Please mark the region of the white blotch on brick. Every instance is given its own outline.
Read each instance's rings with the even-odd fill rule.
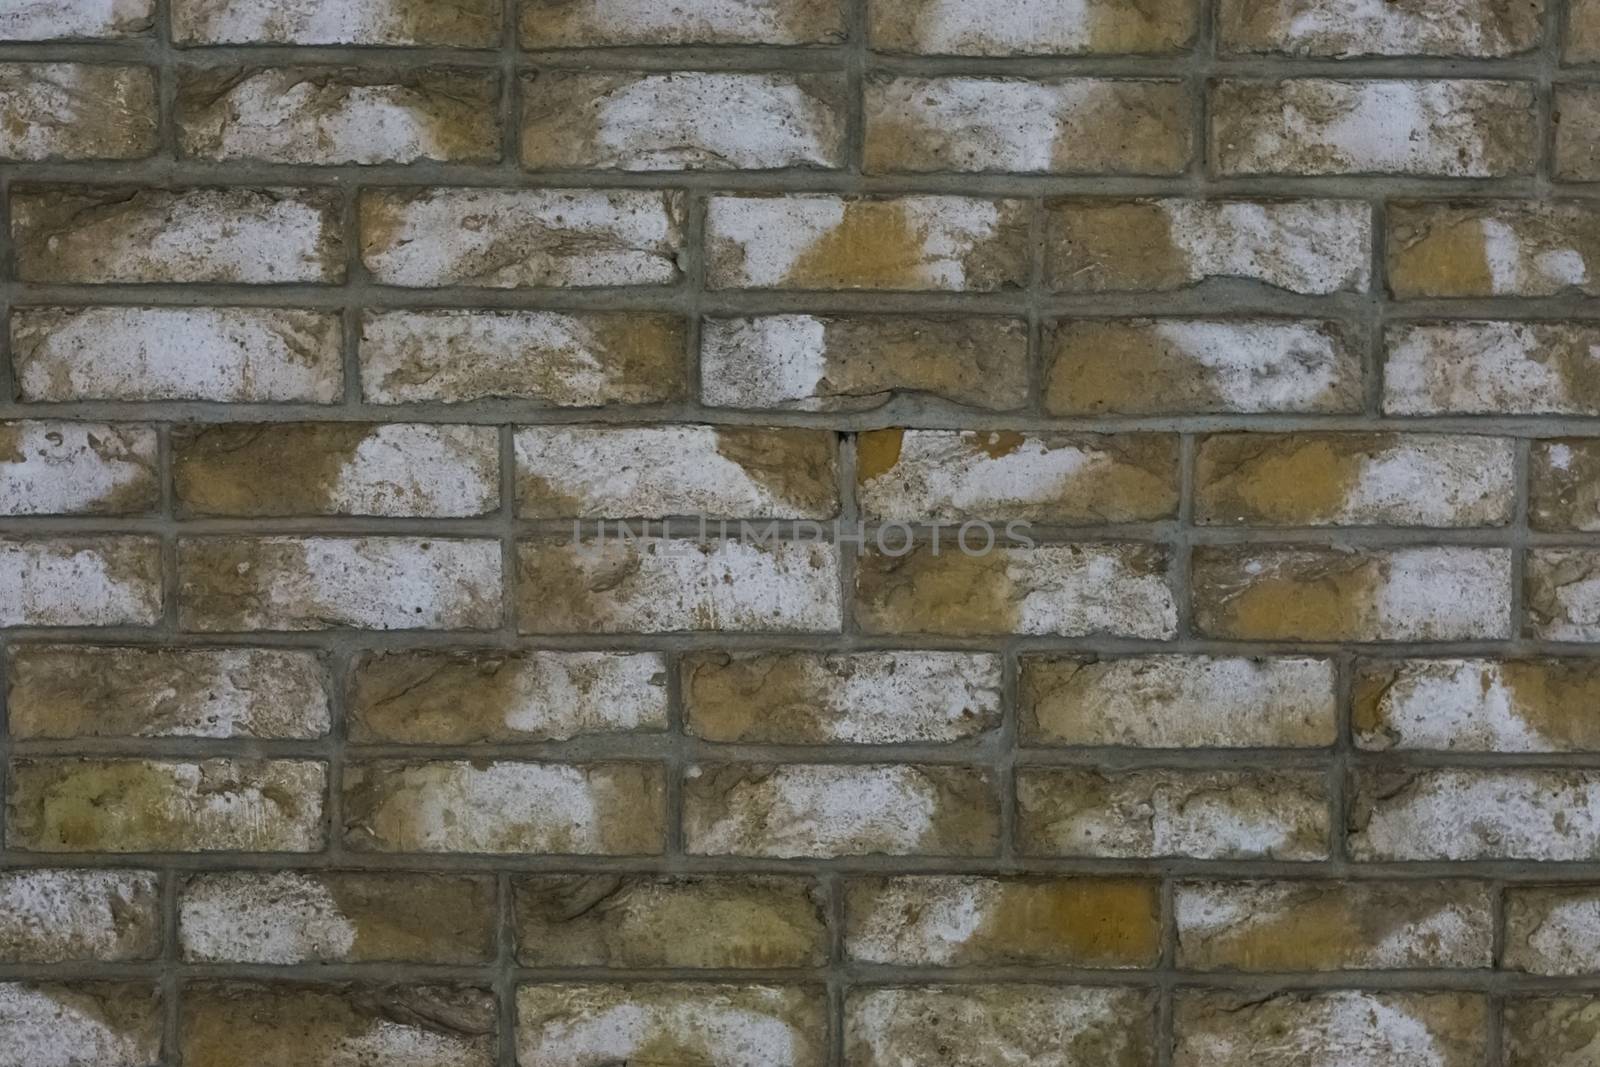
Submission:
[[[1460,751],[1536,752],[1560,750],[1531,723],[1519,714],[1517,692],[1507,681],[1499,662],[1480,660],[1410,661],[1380,695],[1381,726],[1369,735],[1357,730],[1357,743],[1370,748],[1391,747]]]
[[[138,871],[29,869],[0,873],[0,952],[11,962],[57,962],[79,960],[122,960],[154,955],[156,948],[158,881],[153,873]]]
[[[405,30],[404,9],[419,6],[412,0],[172,0],[173,37],[178,41],[208,44],[237,44],[275,42],[309,45],[328,44],[385,45],[428,44]],[[485,18],[484,46],[494,42],[492,30]]]
[[[1226,276],[1256,279],[1293,292],[1320,295],[1346,290],[1361,291],[1368,287],[1371,255],[1371,208],[1357,201],[1321,200],[1263,202],[1192,200],[1158,200],[1169,221],[1169,239],[1188,257],[1190,273],[1197,281],[1207,277]]]
[[[1592,975],[1600,970],[1600,898],[1590,890],[1576,888],[1569,890],[1512,890],[1507,950],[1507,966],[1543,975]]]
[[[376,426],[342,465],[329,491],[329,508],[338,513],[390,516],[475,516],[494,509],[498,501],[497,462],[498,437],[494,427],[460,425],[384,424]]]
[[[264,875],[213,875],[193,878],[183,892],[179,915],[182,950],[189,960],[279,964],[291,964],[341,958],[354,946],[358,930],[342,913],[332,893],[322,880],[292,872],[269,872]]]
[[[149,1018],[119,1031],[92,997],[61,987],[12,982],[0,984],[0,1067],[148,1067],[160,1057],[158,1009],[154,995],[149,1000]]]
[[[730,407],[790,406],[805,411],[823,410],[827,403],[818,395],[827,372],[826,324],[819,316],[782,314],[738,319],[706,319],[701,327],[702,401],[709,406]]]
[[[9,0],[0,11],[0,40],[17,41],[86,38],[123,37],[147,28],[153,18],[153,0],[73,0],[65,4],[60,0]]]
[[[1337,338],[1312,323],[1260,321],[1248,322],[1217,320],[1158,320],[1155,326],[1158,337],[1208,369],[1211,387],[1223,397],[1227,409],[1257,411],[1318,411],[1326,405],[1326,397],[1337,388],[1343,377],[1343,364]]]
[[[151,625],[160,619],[160,592],[155,575],[156,543],[150,539],[112,538],[93,543],[77,541],[0,541],[0,626],[66,626]],[[141,556],[148,565],[143,574],[135,575],[114,565],[113,556],[128,564]]]
[[[1366,824],[1351,835],[1351,856],[1358,860],[1450,860],[1527,859],[1553,861],[1592,860],[1600,856],[1600,779],[1590,772],[1437,770],[1418,772],[1406,787],[1393,795],[1371,800]]]
[[[1573,394],[1550,351],[1557,341],[1557,331],[1582,329],[1576,326],[1500,321],[1477,321],[1413,325],[1399,328],[1390,337],[1384,371],[1384,411],[1396,415],[1462,414],[1593,414],[1592,401]],[[1600,363],[1600,333],[1590,348],[1591,357]]]
[[[98,511],[97,505],[121,490],[143,483],[153,490],[156,459],[155,430],[137,426],[58,422],[19,422],[0,427],[15,433],[14,457],[0,456],[0,515],[48,515]]]
[[[1005,574],[1013,590],[1022,592],[1016,600],[1016,632],[1026,634],[1084,635],[1102,633],[1162,640],[1174,636],[1177,624],[1176,603],[1164,574],[1143,573],[1130,565],[1125,546],[1097,544],[1068,545],[1041,545],[1031,549],[995,549],[1006,554]]]
[[[913,32],[918,52],[959,55],[1004,55],[1010,53],[1069,53],[1089,50],[1093,44],[1093,9],[1102,5],[1093,0],[941,0],[925,5]]]

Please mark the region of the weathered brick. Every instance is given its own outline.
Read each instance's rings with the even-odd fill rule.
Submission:
[[[249,284],[336,283],[344,278],[344,252],[337,189],[131,189],[112,187],[23,187],[11,194],[12,227],[18,276],[26,281],[104,283],[236,283]]]
[[[148,983],[78,982],[67,984],[48,982],[0,982],[0,1067],[147,1067],[160,1061],[163,1027],[160,997],[155,987]]]
[[[1211,159],[1218,174],[1354,174],[1377,173],[1447,177],[1493,177],[1532,174],[1538,154],[1535,96],[1531,83],[1464,80],[1346,80],[1295,78],[1269,82],[1223,81],[1212,93]]]
[[[1591,975],[1600,969],[1600,890],[1593,886],[1559,886],[1555,887],[1511,887],[1506,892],[1506,938],[1503,966],[1510,969],[1544,975]]]
[[[320,762],[284,760],[208,759],[195,762],[124,759],[41,759],[14,761],[8,786],[7,842],[14,847],[41,852],[200,852],[215,851],[314,852],[324,846],[323,806],[327,767]]]
[[[1255,881],[1179,883],[1175,895],[1178,964],[1184,968],[1251,972],[1455,968],[1491,967],[1494,924],[1494,897],[1486,886],[1463,882],[1379,882]]]
[[[437,538],[280,536],[276,537],[183,539],[178,548],[180,619],[183,628],[196,631],[273,630],[301,631],[345,627],[377,629],[487,629],[499,624],[501,613],[501,553],[498,541]]]
[[[1525,632],[1530,636],[1556,641],[1600,642],[1600,550],[1585,548],[1531,550],[1527,557],[1525,579],[1526,615]]]
[[[1027,281],[1027,205],[1020,201],[930,195],[874,198],[814,194],[779,196],[712,196],[706,204],[706,283],[713,288],[944,290],[991,291],[1022,286]]]
[[[1324,200],[1148,199],[1071,198],[1052,201],[1046,207],[1045,283],[1053,290],[1073,292],[1173,290],[1223,278],[1245,279],[1297,293],[1316,294],[1364,290],[1369,282],[1372,232],[1370,207],[1357,201]]]
[[[1567,62],[1576,63],[1600,61],[1600,4],[1593,0],[1570,0],[1567,9],[1566,44],[1564,56]]]
[[[425,45],[488,48],[498,44],[502,0],[454,0],[446,5],[425,0],[341,0],[337,4],[314,0],[173,0],[171,10],[173,38],[177,43],[206,45],[259,43],[313,45]]]
[[[186,737],[277,739],[318,738],[330,731],[331,717],[326,668],[315,652],[264,648],[165,648],[22,644],[11,648],[7,699],[9,732],[17,738]]]
[[[609,0],[522,0],[521,41],[527,48],[556,48],[625,45],[742,44],[798,45],[841,42],[845,37],[843,7],[839,0],[764,0],[758,4],[726,2],[722,0],[679,0],[671,5],[619,4]]]
[[[1178,504],[1178,439],[1171,434],[1110,435],[889,429],[862,433],[857,440],[857,496],[862,513],[870,519],[923,521],[972,519],[1094,524],[1148,521],[1176,517]]]
[[[846,1058],[851,1067],[899,1067],[913,1063],[927,1067],[956,1067],[960,1065],[1025,1063],[1033,1067],[1077,1067],[1086,1063],[1106,1067],[1151,1067],[1155,1062],[1155,998],[1145,990],[1017,983],[1000,985],[902,986],[853,988],[846,1001]]]
[[[475,650],[408,650],[362,654],[354,663],[347,715],[349,736],[354,741],[456,745],[492,742],[563,740],[581,736],[665,729],[669,721],[665,662],[661,655],[594,652]]]
[[[978,77],[870,77],[864,89],[866,170],[876,172],[984,171],[1091,174],[1182,174],[1191,156],[1190,111],[1181,82],[1079,78],[1029,81]]]
[[[710,406],[822,411],[855,411],[881,406],[899,393],[922,394],[950,403],[990,410],[1011,410],[1021,407],[1027,400],[1027,326],[1018,320],[980,317],[832,316],[782,314],[730,319],[705,319],[701,336],[701,401]]]
[[[154,24],[154,0],[77,0],[69,5],[49,2],[16,3],[0,13],[0,40],[16,41],[110,38],[135,36],[148,33]]]
[[[820,986],[667,982],[660,983],[523,985],[516,996],[518,1063],[566,1067],[597,1067],[612,1063],[726,1064],[730,1067],[822,1067],[827,1061],[826,995]]]
[[[1258,992],[1180,991],[1176,1002],[1174,1067],[1298,1067],[1302,1065],[1370,1062],[1414,1065],[1418,1067],[1474,1067],[1485,1060],[1488,1010],[1482,994],[1342,991],[1286,993],[1263,998]]]
[[[870,41],[875,51],[980,56],[1172,53],[1189,47],[1197,28],[1196,6],[1188,0],[1037,0],[1019,5],[999,0],[874,0],[869,6]]]
[[[173,431],[172,440],[176,501],[180,514],[253,516],[354,515],[441,517],[482,515],[498,507],[498,433],[493,426],[341,423],[271,423],[184,427]]]
[[[310,1062],[332,1067],[361,1067],[379,1062],[387,1067],[492,1067],[496,1062],[496,1014],[493,994],[487,990],[454,986],[317,985],[292,983],[203,982],[189,984],[183,991],[179,1043],[185,1067],[300,1067]]]
[[[224,67],[189,70],[180,76],[176,104],[180,147],[185,156],[220,161],[244,160],[306,164],[449,162],[491,162],[499,158],[498,77],[478,72],[433,66],[414,71],[325,67],[256,69]]]
[[[1600,776],[1585,770],[1400,769],[1363,772],[1354,776],[1349,821],[1349,851],[1357,861],[1530,859],[1551,861],[1600,859]]]
[[[1208,435],[1199,444],[1196,477],[1197,522],[1273,526],[1376,525],[1433,527],[1507,525],[1513,517],[1515,449],[1512,439],[1470,436],[1375,433],[1251,434]]]
[[[368,763],[348,767],[345,772],[345,840],[352,849],[365,852],[553,853],[614,855],[657,854],[662,850],[665,818],[665,786],[660,766],[646,763],[569,764],[495,761],[443,761],[422,763]]]
[[[1339,323],[1313,320],[1229,319],[1071,319],[1058,322],[1046,328],[1044,402],[1050,415],[1218,413],[1322,413],[1360,410],[1362,368],[1349,331]]]
[[[873,964],[946,967],[1024,965],[1130,968],[1154,966],[1160,953],[1159,885],[1150,880],[1025,877],[926,876],[877,878],[850,882],[846,892],[846,949],[852,959]]]
[[[0,515],[135,514],[152,510],[161,500],[156,468],[156,432],[148,426],[100,423],[20,421],[0,423]]]
[[[1562,438],[1532,441],[1530,453],[1529,521],[1531,528],[1548,531],[1600,531],[1600,438]]]
[[[976,767],[900,764],[721,764],[690,767],[683,789],[685,848],[693,854],[792,858],[864,855],[989,855],[997,849],[999,832],[998,805],[990,772]]]
[[[797,878],[700,876],[671,878],[601,875],[550,875],[520,879],[514,884],[518,959],[525,966],[753,968],[814,967],[825,964],[828,953],[828,929],[823,895],[814,884]]]
[[[152,155],[157,145],[156,85],[153,69],[141,66],[90,65],[71,63],[0,63],[0,159],[24,161],[63,160],[126,160]]]
[[[1400,56],[1417,55],[1503,57],[1531,51],[1542,37],[1543,0],[1424,0],[1420,3],[1359,5],[1327,0],[1224,0],[1220,7],[1218,35],[1222,47],[1229,52],[1266,53],[1343,58],[1370,55]]]
[[[1328,660],[1304,658],[1259,659],[1182,656],[1115,658],[1028,656],[1021,659],[1018,701],[1021,733],[1028,743],[1058,745],[1107,745],[1163,748],[1252,747],[1320,747],[1332,744],[1337,734],[1334,667]]]
[[[1499,296],[1548,296],[1571,290],[1600,296],[1600,210],[1582,201],[1489,200],[1449,202],[1395,202],[1388,207],[1386,274],[1390,291],[1396,298]]]
[[[0,959],[8,963],[52,963],[93,960],[124,961],[153,959],[160,952],[159,888],[155,874],[143,871],[28,869],[0,873]]]
[[[1566,996],[1524,997],[1507,1000],[1504,1011],[1504,1062],[1507,1067],[1588,1067],[1600,1054],[1600,1002],[1592,996]]]
[[[713,742],[800,744],[953,742],[977,737],[999,727],[1002,668],[999,657],[990,654],[941,652],[891,652],[829,653],[795,651],[741,653],[706,652],[687,655],[680,666],[687,731]]]
[[[1600,181],[1600,85],[1557,85],[1553,102],[1555,137],[1553,169],[1555,178],[1571,181],[1590,182]]]
[[[417,288],[453,285],[492,287],[659,285],[678,280],[684,206],[682,194],[669,192],[591,190],[438,188],[421,190],[366,190],[359,199],[362,260],[375,279],[384,284]]]
[[[1436,660],[1370,660],[1359,663],[1354,681],[1353,730],[1357,746],[1370,749],[1422,749],[1475,752],[1544,752],[1600,750],[1600,722],[1587,712],[1600,698],[1600,666],[1581,659],[1444,659]]]
[[[1366,641],[1430,641],[1504,638],[1510,636],[1511,562],[1509,551],[1493,548],[1428,546],[1387,549],[1245,545],[1198,546],[1193,553],[1192,577],[1196,627],[1208,636],[1250,640]]]
[[[149,625],[158,621],[162,610],[160,545],[152,538],[122,536],[41,539],[0,539],[0,627]]]
[[[1600,329],[1586,323],[1489,321],[1458,321],[1446,323],[1420,323],[1392,327],[1387,333],[1383,405],[1385,413],[1397,415],[1474,414],[1600,414],[1600,369],[1590,352],[1600,344]]]
[[[1025,767],[1017,775],[1018,832],[1022,850],[1029,855],[1120,857],[1139,858],[1173,856],[1206,859],[1243,859],[1314,860],[1327,858],[1329,830],[1324,776],[1321,772],[1138,770],[1115,772]]]
[[[556,70],[523,78],[521,164],[532,169],[618,169],[626,171],[761,169],[796,167],[837,168],[843,164],[845,123],[843,80],[835,75],[724,72],[621,73]]]
[[[758,544],[732,540],[722,543],[658,537],[623,539],[614,532],[603,541],[525,542],[519,546],[519,623],[524,633],[648,633],[698,630],[788,632],[837,631],[841,624],[838,548],[831,545],[793,541]]]
[[[1003,544],[984,555],[968,555],[949,539],[936,554],[930,544],[919,545],[906,554],[868,553],[858,564],[855,610],[863,630],[872,633],[972,634],[976,633],[1086,635],[1098,633],[1156,639],[1172,638],[1177,630],[1176,604],[1168,581],[1169,554],[1163,546],[1148,544],[1069,544],[1010,547]]]
[[[548,426],[519,428],[515,436],[518,515],[530,518],[656,518],[693,514],[710,518],[827,518],[838,512],[834,434],[823,430],[696,425],[665,426]]]
[[[11,317],[12,357],[21,399],[40,402],[178,400],[333,403],[343,392],[338,315],[310,310],[254,308],[102,307],[70,308],[19,308]]]
[[[364,316],[360,348],[363,399],[378,404],[429,402],[460,403],[499,398],[565,407],[660,403],[684,397],[684,321],[675,316],[649,313],[570,314],[530,311],[442,310],[369,312]]]
[[[194,875],[180,885],[178,911],[181,952],[190,961],[276,964],[408,961],[445,964],[485,963],[495,956],[496,905],[494,880],[488,877],[378,872],[268,871]]]

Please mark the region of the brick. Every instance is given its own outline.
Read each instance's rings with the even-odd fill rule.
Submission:
[[[1240,657],[1162,656],[1119,658],[1028,656],[1021,659],[1018,701],[1021,734],[1028,744],[1130,746],[1160,748],[1323,747],[1333,744],[1336,733],[1335,676],[1328,660],[1304,658],[1249,659]]]
[[[0,1067],[147,1067],[161,1058],[162,1024],[160,996],[154,986],[142,983],[84,982],[0,982]]]
[[[154,510],[161,500],[156,468],[157,435],[151,427],[126,424],[20,421],[0,423],[0,515],[137,514]]]
[[[678,280],[684,206],[682,194],[672,192],[533,189],[367,190],[360,195],[359,210],[362,261],[381,284],[415,288],[462,285],[496,288],[667,284]]]
[[[1600,181],[1600,148],[1595,145],[1600,136],[1600,85],[1557,85],[1553,105],[1553,119],[1555,130],[1553,172],[1556,179],[1583,182]]]
[[[1027,206],[1019,201],[929,195],[873,198],[813,194],[778,196],[711,196],[706,205],[706,280],[711,288],[865,289],[969,291],[984,292],[1023,286],[1027,279]]]
[[[1532,83],[1464,80],[1345,80],[1297,78],[1270,82],[1222,82],[1212,92],[1211,160],[1218,175],[1269,174],[1393,174],[1444,177],[1497,177],[1532,174],[1538,154]]]
[[[1504,1061],[1507,1067],[1586,1067],[1600,1051],[1597,1029],[1600,1025],[1600,1005],[1594,997],[1574,995],[1518,998],[1506,1001],[1504,1015]]]
[[[1446,323],[1423,323],[1392,327],[1386,337],[1383,411],[1396,415],[1475,414],[1517,415],[1549,414],[1600,415],[1600,374],[1590,351],[1600,343],[1600,330],[1587,323],[1486,321],[1459,321]]]
[[[847,886],[845,943],[850,959],[872,964],[951,967],[1020,965],[1066,967],[1131,968],[1154,966],[1160,953],[1159,886],[1152,880],[1034,877],[904,876],[853,881]]]
[[[315,67],[262,69],[221,67],[189,70],[180,74],[176,103],[180,148],[185,156],[218,161],[246,160],[277,163],[313,164],[447,162],[491,162],[499,158],[498,78],[478,72],[433,66],[422,71]]]
[[[1371,209],[1363,202],[1334,200],[1238,200],[1070,198],[1050,201],[1045,209],[1045,284],[1057,292],[1176,290],[1223,278],[1245,279],[1292,292],[1317,295],[1365,290],[1369,282],[1372,234]]]
[[[185,987],[179,1041],[185,1067],[237,1067],[244,1061],[255,1067],[298,1067],[309,1062],[332,1067],[362,1067],[373,1062],[393,1067],[493,1067],[496,1061],[496,1018],[494,996],[488,990],[451,986],[316,985],[295,983],[204,982]]]
[[[1043,345],[1045,358],[1044,405],[1051,415],[1219,413],[1331,413],[1361,409],[1361,365],[1349,331],[1343,325],[1328,321],[1251,319],[1078,319],[1060,321],[1046,328]]]
[[[999,727],[1002,667],[998,656],[976,653],[894,651],[849,653],[777,651],[745,653],[708,652],[686,655],[680,667],[687,732],[709,741],[766,744],[833,744],[946,743],[977,738]]]
[[[1494,769],[1429,769],[1421,770],[1378,770],[1358,774],[1353,778],[1348,840],[1351,857],[1357,861],[1522,859],[1552,861],[1592,860],[1600,856],[1600,777],[1584,770]]]
[[[668,725],[666,665],[662,655],[591,652],[478,650],[408,650],[360,654],[354,663],[347,711],[349,736],[354,741],[446,745],[554,740],[637,731],[663,731]]]
[[[13,161],[76,160],[130,160],[152,155],[157,146],[157,102],[154,72],[149,67],[55,63],[0,63],[0,159]]]
[[[192,761],[69,759],[14,760],[9,782],[7,840],[15,848],[44,852],[209,852],[213,851],[314,852],[324,845],[322,818],[327,766],[319,762],[223,758]]]
[[[664,517],[693,514],[710,518],[827,518],[839,510],[834,434],[823,430],[696,425],[665,426],[548,426],[520,428],[514,438],[519,516],[530,518]]]
[[[90,307],[17,309],[11,318],[12,358],[21,399],[40,402],[202,400],[237,402],[299,402],[327,404],[342,398],[343,388],[338,315],[308,310],[255,308]]]
[[[1327,858],[1329,829],[1324,775],[1320,772],[1141,770],[1114,772],[1026,767],[1017,776],[1018,832],[1023,853],[1033,856],[1090,856],[1094,857],[1313,860]]]
[[[1286,993],[1265,998],[1254,992],[1182,991],[1176,1001],[1174,1067],[1298,1067],[1303,1064],[1354,1063],[1377,1055],[1383,1062],[1430,1067],[1467,1067],[1481,1063],[1486,1055],[1487,1007],[1483,996],[1465,993],[1368,992],[1339,990],[1323,992]]]
[[[246,423],[178,428],[172,435],[176,503],[180,514],[250,516],[351,515],[442,517],[482,515],[498,508],[498,435],[494,426],[337,423]]]
[[[1389,549],[1241,545],[1199,546],[1193,553],[1192,577],[1196,627],[1207,636],[1251,640],[1364,641],[1439,641],[1505,638],[1510,636],[1511,558],[1505,549],[1464,547],[1412,547]]]
[[[726,72],[619,73],[554,70],[523,78],[521,163],[531,169],[614,169],[634,171],[812,168],[839,168],[844,162],[844,82],[836,75]]]
[[[899,394],[921,394],[942,401],[985,410],[1012,410],[1023,406],[1028,396],[1026,325],[1018,320],[979,317],[835,316],[783,314],[703,320],[701,338],[701,402],[710,406],[836,412],[865,410],[886,404]]]
[[[98,283],[229,283],[248,284],[337,283],[345,277],[337,190],[245,189],[131,189],[100,187],[24,187],[11,194],[12,227],[18,276],[26,281]]]
[[[360,852],[551,853],[597,855],[660,854],[664,842],[665,786],[660,766],[644,763],[560,764],[487,760],[358,764],[345,770],[346,845]]]
[[[851,1067],[892,1067],[912,1063],[936,1067],[976,1064],[1026,1063],[1035,1067],[1077,1067],[1080,1063],[1115,1067],[1151,1067],[1155,1062],[1155,1009],[1153,996],[1146,990],[1012,983],[1002,985],[914,986],[852,988],[846,1000],[846,1058]]]
[[[1175,888],[1178,965],[1191,969],[1259,972],[1465,968],[1491,967],[1494,924],[1494,895],[1483,885],[1452,881],[1369,882],[1254,881],[1250,882],[1185,882]]]
[[[1600,60],[1600,4],[1593,0],[1570,0],[1567,10],[1564,59],[1570,63],[1595,62]]]
[[[1178,439],[1170,434],[1115,435],[890,429],[862,433],[857,439],[857,499],[867,519],[923,521],[976,519],[1088,524],[1137,522],[1176,517],[1178,504]]]
[[[161,616],[161,568],[159,544],[155,539],[129,536],[105,536],[58,539],[0,539],[0,627],[17,627],[151,625]]]
[[[866,554],[857,566],[856,611],[862,629],[867,633],[1111,635],[1165,640],[1176,635],[1176,606],[1168,580],[1169,557],[1165,547],[1151,544],[1074,544],[998,547],[984,555],[969,555],[947,541],[936,555],[926,543],[899,557],[877,552]]]
[[[652,537],[623,539],[614,532],[604,541],[527,542],[519,545],[519,622],[524,633],[656,633],[704,630],[731,632],[826,632],[840,629],[839,554],[836,546],[795,541],[758,544],[732,540],[723,543]]]
[[[875,0],[869,6],[870,42],[875,51],[976,56],[1171,53],[1186,49],[1192,43],[1197,27],[1196,6],[1187,0],[1092,0],[1086,4],[1067,0],[1036,0],[1020,6],[997,0]]]
[[[1530,495],[1528,520],[1532,528],[1545,531],[1600,531],[1600,444],[1600,438],[1562,438],[1532,441],[1530,448]]]
[[[77,961],[127,961],[152,959],[160,953],[159,889],[155,873],[140,871],[104,870],[20,869],[0,873],[0,959],[8,963],[57,963]]]
[[[675,1063],[823,1067],[827,1060],[826,998],[822,987],[688,982],[635,983],[621,984],[561,984],[520,986],[516,995],[518,1063],[568,1067],[597,1067],[612,1063]]]
[[[1600,669],[1588,661],[1576,659],[1469,659],[1363,661],[1357,666],[1353,698],[1353,730],[1357,746],[1368,749],[1423,749],[1471,752],[1551,752],[1600,750],[1600,726],[1586,710],[1600,697]]]
[[[1273,526],[1505,526],[1512,520],[1516,447],[1510,438],[1385,433],[1261,434],[1211,435],[1200,440],[1196,472],[1197,522]]]
[[[609,404],[652,404],[681,399],[685,395],[684,322],[676,316],[647,313],[566,313],[527,311],[441,310],[367,312],[363,320],[360,350],[363,398],[370,403],[393,404],[426,402],[465,403],[487,399],[509,399],[556,407],[591,407]]]
[[[1557,549],[1533,549],[1527,556],[1525,576],[1526,621],[1524,627],[1526,635],[1553,641],[1589,642],[1600,641],[1600,553],[1588,548]]]
[[[1182,174],[1191,156],[1190,113],[1181,82],[1079,78],[1029,81],[978,77],[917,78],[870,76],[864,89],[865,167],[869,172],[984,171],[1082,174]]]
[[[25,644],[12,647],[7,701],[9,731],[15,738],[180,737],[276,739],[313,739],[327,735],[331,725],[327,668],[312,651],[257,648],[167,648]]]
[[[214,45],[219,44],[380,45],[384,46],[423,45],[486,48],[498,45],[502,0],[461,0],[444,5],[422,0],[342,0],[336,6],[315,0],[173,0],[171,14],[173,39],[180,44]]]
[[[767,0],[759,4],[729,4],[721,0],[682,0],[669,6],[620,4],[607,0],[522,0],[521,41],[527,48],[568,48],[622,45],[749,44],[789,45],[835,43],[845,39],[844,13],[839,0]]]
[[[297,631],[350,627],[373,629],[488,629],[499,624],[501,612],[501,556],[499,543],[491,540],[427,539],[400,537],[279,537],[184,539],[178,549],[180,623],[184,629],[209,632],[259,629]]]
[[[1330,0],[1224,0],[1220,8],[1218,38],[1227,52],[1264,53],[1342,58],[1373,55],[1396,56],[1428,55],[1497,58],[1524,53],[1537,47],[1542,36],[1543,0],[1467,0],[1463,2],[1426,2],[1410,5],[1349,5]]]
[[[690,767],[683,789],[685,849],[691,854],[791,858],[879,854],[972,856],[994,854],[999,838],[998,808],[991,774],[983,768],[903,764],[721,764]]]
[[[130,37],[148,33],[154,24],[154,0],[80,0],[68,6],[51,3],[18,4],[0,14],[0,40],[23,41]]]
[[[1492,200],[1448,202],[1394,202],[1388,209],[1386,274],[1390,291],[1396,298],[1496,296],[1546,296],[1571,291],[1600,296],[1600,213],[1583,201]]]
[[[828,957],[828,930],[824,898],[816,884],[797,878],[730,876],[661,877],[600,875],[550,875],[519,879],[514,885],[517,958],[525,966],[545,967],[696,968],[777,968],[822,966]]]
[[[1508,969],[1542,975],[1561,976],[1591,975],[1600,968],[1600,893],[1592,886],[1560,886],[1556,887],[1513,887],[1506,891],[1506,938],[1503,965]]]
[[[444,964],[486,963],[495,957],[496,904],[492,877],[381,872],[264,871],[194,875],[180,885],[178,911],[181,951],[186,961],[282,964],[408,961]]]

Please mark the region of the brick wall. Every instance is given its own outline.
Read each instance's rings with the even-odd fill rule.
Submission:
[[[0,357],[0,608],[6,809],[0,859],[0,1067],[991,1067],[1594,1067],[1600,1043],[1600,183],[1600,0],[0,0],[0,289],[9,315]],[[702,543],[694,516],[782,526],[778,539]],[[955,540],[966,521],[1027,531],[971,553]],[[595,522],[618,518],[650,536],[595,542]]]

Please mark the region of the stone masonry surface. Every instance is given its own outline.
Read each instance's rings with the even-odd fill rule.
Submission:
[[[1600,1067],[1600,0],[0,0],[0,1067]]]

